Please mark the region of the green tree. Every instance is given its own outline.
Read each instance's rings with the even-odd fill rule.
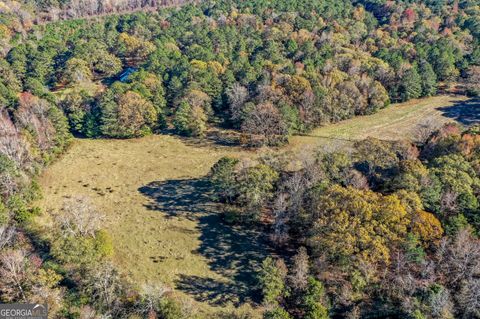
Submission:
[[[142,61],[147,58],[147,56],[155,50],[155,46],[150,42],[124,32],[119,35],[118,40],[118,51],[120,55],[129,60],[134,62],[138,62]]]
[[[122,70],[122,64],[121,60],[114,55],[105,50],[100,49],[94,51],[91,57],[92,61],[92,66],[94,71],[102,76],[107,77],[114,76]]]
[[[69,121],[70,126],[71,130],[75,133],[83,134],[87,136],[91,136],[88,123],[90,118],[93,114],[93,109],[94,99],[87,91],[83,90],[73,90],[65,95],[60,102],[60,104]]]
[[[238,193],[238,186],[236,178],[236,173],[235,169],[240,160],[232,158],[226,157],[222,157],[212,168],[210,174],[210,180],[212,183],[215,190],[215,194],[218,194],[220,197],[228,202],[232,202],[232,201]]]
[[[461,230],[470,228],[471,227],[466,217],[462,214],[457,214],[459,215],[451,216],[447,221],[445,226],[445,230],[446,234],[452,237],[457,235]]]
[[[158,313],[161,319],[186,319],[186,317],[183,311],[182,310],[181,305],[173,299],[169,297],[165,298],[163,298],[159,301],[158,306]]]
[[[328,309],[325,305],[325,290],[323,284],[319,281],[314,278],[310,277],[308,280],[308,284],[307,289],[303,297],[302,308],[304,311],[303,319],[329,319]]]
[[[92,80],[92,73],[90,68],[87,62],[81,59],[77,58],[73,58],[67,61],[63,75],[63,81],[70,85],[74,85],[80,83],[90,81]]]
[[[238,182],[238,191],[239,195],[237,201],[244,211],[245,215],[254,219],[254,220],[259,218],[263,204],[272,196],[272,192],[274,188],[274,183],[278,180],[279,176],[277,172],[267,165],[261,164],[256,166],[247,168],[240,173],[237,180]]]
[[[431,51],[429,55],[429,59],[439,79],[443,81],[449,81],[454,80],[458,76],[459,72],[455,66],[456,58],[456,53],[454,50],[454,45],[445,39],[440,39],[442,40],[438,41]]]
[[[400,89],[400,96],[403,101],[407,101],[411,99],[419,98],[422,94],[422,79],[419,74],[417,70],[416,66],[412,66],[411,68],[406,71],[402,77],[402,83]]]
[[[263,316],[263,319],[290,319],[292,318],[288,312],[286,310],[279,306],[276,306],[271,309],[266,310]]]
[[[432,96],[436,94],[437,92],[437,77],[431,65],[428,61],[424,60],[419,64],[419,72],[421,79],[422,92],[421,96]]]
[[[260,271],[258,275],[258,280],[260,287],[262,291],[263,299],[264,304],[274,306],[278,306],[280,300],[284,297],[285,291],[285,280],[287,273],[286,267],[282,260],[275,260],[271,257],[267,257],[262,263]]]
[[[181,134],[200,137],[204,135],[206,127],[207,116],[204,111],[201,107],[196,105],[192,106],[186,101],[182,101],[180,105],[175,113],[173,123],[176,130]]]
[[[122,87],[117,87],[111,90],[102,98],[101,105],[101,131],[103,135],[118,138],[126,138],[142,136],[148,134],[157,127],[158,121],[158,112],[151,102],[143,98],[137,93],[132,91],[122,92],[125,89]]]
[[[450,194],[453,196],[454,200],[451,207],[443,206],[444,209],[465,213],[475,211],[479,206],[478,200],[474,191],[480,187],[480,181],[470,163],[462,156],[458,154],[452,154],[436,158],[432,163],[431,174],[438,178],[442,186],[442,191],[443,195]]]
[[[425,260],[426,253],[425,252],[419,240],[416,236],[411,233],[409,233],[406,240],[404,244],[404,249],[408,260],[419,264]]]

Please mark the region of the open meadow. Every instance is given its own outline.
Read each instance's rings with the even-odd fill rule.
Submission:
[[[290,139],[290,147],[294,149],[306,147],[313,148],[331,143],[343,143],[373,137],[385,140],[414,139],[417,132],[418,125],[428,122],[436,126],[440,126],[444,123],[451,121],[456,121],[464,125],[467,125],[474,121],[478,121],[478,110],[479,106],[478,101],[470,100],[463,96],[440,95],[434,97],[416,100],[412,100],[408,102],[399,104],[394,104],[372,115],[357,117],[334,124],[321,127],[314,130],[308,134],[300,136],[295,136]]]
[[[114,259],[126,275],[140,283],[147,284],[161,283],[175,288],[180,295],[188,295],[200,303],[203,309],[226,306],[229,302],[236,304],[257,300],[254,287],[254,271],[269,252],[260,235],[253,230],[223,225],[218,213],[219,209],[210,199],[210,189],[205,177],[214,163],[223,156],[250,157],[256,153],[236,147],[211,144],[197,145],[190,140],[166,135],[155,135],[144,138],[128,140],[76,139],[68,152],[45,171],[41,178],[44,195],[39,204],[44,211],[59,210],[65,198],[81,195],[90,197],[99,210],[107,214],[106,228],[113,238],[115,252]],[[332,140],[353,140],[372,136],[384,139],[394,139],[412,137],[414,127],[423,120],[430,117],[439,123],[455,120],[468,124],[468,117],[460,116],[464,110],[479,107],[463,97],[440,96],[392,106],[374,115],[360,117],[317,129],[307,136],[292,137],[291,144],[284,149],[295,152],[304,147],[318,147]]]

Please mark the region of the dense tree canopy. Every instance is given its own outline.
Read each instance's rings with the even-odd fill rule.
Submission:
[[[83,100],[81,110],[89,128],[82,131],[78,125],[79,112],[66,111],[75,133],[90,136],[128,137],[141,135],[138,129],[120,134],[117,129],[93,130],[105,124],[103,118],[114,118],[105,101],[111,93],[109,88],[115,80],[131,84],[136,92],[154,104],[161,115],[162,125],[156,127],[147,121],[143,134],[170,124],[181,134],[202,136],[209,126],[221,123],[241,130],[245,136],[242,142],[252,145],[284,143],[290,134],[306,131],[319,125],[377,111],[393,102],[436,94],[439,84],[458,81],[460,76],[475,82],[480,52],[476,20],[479,10],[476,1],[415,2],[407,1],[297,1],[290,3],[278,0],[268,5],[264,2],[238,2],[226,0],[197,5],[186,5],[181,9],[103,18],[99,20],[72,20],[37,26],[28,22],[28,13],[16,24],[11,20],[22,11],[6,10],[0,14],[0,30],[6,35],[0,56],[0,101],[6,105],[15,105],[17,92],[29,91],[43,98],[47,96],[55,103],[55,97],[48,91],[60,91],[56,96],[67,96],[70,92],[62,89],[64,85],[87,89],[91,98]],[[51,14],[51,20],[162,5],[156,1],[148,2],[111,1],[108,5],[100,5],[95,1],[78,3],[74,1],[32,2],[19,6],[25,12]],[[16,6],[12,1],[1,2],[7,9]],[[468,84],[468,89],[473,95],[477,91],[475,85]],[[21,33],[22,27],[35,32]],[[156,88],[152,90],[152,80]]]
[[[296,158],[290,160],[280,156],[264,156],[253,167],[252,163],[223,157],[212,169],[211,178],[217,198],[225,202],[225,219],[230,222],[253,222],[242,218],[253,210],[245,200],[255,203],[256,223],[267,228],[273,244],[281,251],[298,247],[299,253],[293,257],[285,270],[282,261],[266,260],[260,278],[271,317],[326,318],[327,314],[334,315],[361,313],[368,316],[381,310],[386,316],[436,318],[435,314],[441,312],[447,317],[463,316],[475,318],[478,294],[472,290],[477,285],[480,261],[478,252],[479,216],[478,153],[480,141],[476,127],[464,132],[457,125],[447,124],[429,137],[424,144],[414,145],[407,142],[389,142],[371,139],[356,142],[351,152],[322,152],[312,160],[302,159],[302,166],[292,170],[292,163],[298,163]],[[262,202],[240,196],[242,192],[237,181],[252,167],[270,168],[278,176],[265,191]],[[245,179],[243,189],[253,189],[259,181]],[[330,312],[321,285],[327,286],[328,296],[333,303]],[[308,295],[314,291],[321,291],[315,305]],[[465,274],[455,273],[458,267],[465,267]],[[307,281],[309,275],[322,282]],[[309,311],[315,312],[316,316],[310,317]],[[265,271],[272,275],[266,280]]]

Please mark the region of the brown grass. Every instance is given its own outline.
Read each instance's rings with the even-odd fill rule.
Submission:
[[[179,139],[171,136],[150,136],[142,139],[124,140],[98,140],[76,139],[71,148],[62,158],[47,169],[40,180],[44,191],[44,198],[39,205],[46,211],[59,209],[65,198],[77,195],[84,195],[90,197],[96,206],[108,216],[105,227],[113,238],[115,249],[115,263],[139,285],[150,283],[163,283],[175,287],[180,279],[197,278],[231,285],[235,274],[226,275],[219,271],[214,271],[211,263],[199,249],[202,248],[202,231],[200,223],[209,214],[190,205],[186,202],[180,206],[170,202],[163,208],[168,208],[166,213],[159,211],[155,197],[155,186],[165,182],[164,189],[169,191],[186,193],[172,194],[170,200],[177,200],[179,196],[191,197],[196,196],[197,179],[203,178],[218,159],[227,155],[240,156],[247,153],[234,148],[220,147],[200,147],[188,146]],[[208,221],[211,227],[221,227],[221,221],[215,219]],[[211,205],[205,197],[205,206]],[[183,190],[174,189],[182,186]],[[178,181],[177,185],[170,181]],[[215,207],[211,203],[213,212]]]

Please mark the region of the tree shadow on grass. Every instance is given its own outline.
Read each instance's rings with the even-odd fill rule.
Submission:
[[[198,137],[192,137],[180,135],[175,130],[171,129],[166,129],[161,132],[163,134],[169,135],[182,140],[182,142],[189,146],[214,148],[219,147],[227,147],[231,148],[240,146],[240,133],[235,130],[216,127],[213,127],[206,131],[204,136]]]
[[[194,220],[198,220],[200,214],[211,213],[215,212],[215,204],[210,201],[211,190],[210,183],[205,179],[175,179],[177,180],[159,181],[153,182],[143,187],[139,188],[139,192],[151,199],[150,203],[145,206],[150,210],[159,211],[165,213],[169,217],[180,217]]]
[[[178,279],[176,288],[193,296],[196,301],[209,303],[211,305],[224,305],[228,303],[238,303],[238,293],[235,285],[210,278],[206,278],[197,276],[189,276],[181,274]]]
[[[211,200],[212,190],[210,183],[205,179],[181,179],[158,182],[153,182],[138,190],[152,201],[147,205],[148,209],[161,212],[170,218],[186,218],[196,221],[199,233],[200,245],[197,250],[192,253],[205,257],[211,270],[218,274],[221,280],[205,277],[180,275],[176,282],[178,289],[189,294],[198,301],[207,302],[213,305],[223,305],[228,302],[238,305],[247,302],[259,302],[259,296],[256,289],[255,275],[262,261],[269,253],[269,248],[263,234],[256,229],[238,226],[231,226],[223,224],[218,205]]]
[[[469,99],[471,100],[456,102],[450,106],[436,108],[441,111],[443,116],[450,118],[464,125],[469,126],[474,125],[480,123],[480,99]]]

